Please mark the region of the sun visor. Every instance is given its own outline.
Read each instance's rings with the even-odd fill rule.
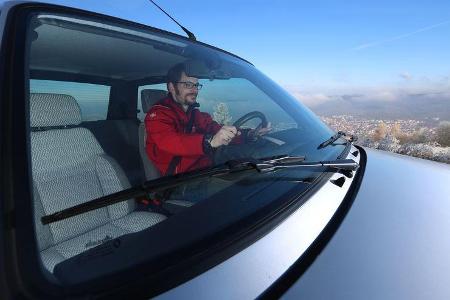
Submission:
[[[218,57],[216,58],[209,58],[202,60],[190,60],[185,62],[186,68],[186,72],[189,77],[195,77],[201,79],[211,79],[209,80],[218,79],[231,79],[231,70],[224,64],[220,61]]]

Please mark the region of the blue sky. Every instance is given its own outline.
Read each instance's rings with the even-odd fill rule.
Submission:
[[[421,0],[399,1],[292,1],[260,1],[252,0],[202,1],[154,0],[196,35],[199,40],[222,48],[245,58],[276,81],[301,97],[325,97],[333,92],[345,93],[371,90],[377,94],[389,93],[391,98],[400,90],[412,90],[416,92],[433,92],[450,91],[450,0],[425,1]],[[182,34],[181,30],[147,0],[120,0],[94,1],[57,0],[53,2],[96,11],[136,21]]]

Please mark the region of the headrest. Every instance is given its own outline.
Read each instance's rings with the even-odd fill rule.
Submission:
[[[31,127],[51,127],[73,125],[77,125],[81,123],[81,113],[80,108],[76,100],[72,96],[61,94],[39,93],[30,93],[30,119]]]
[[[167,91],[162,90],[150,89],[145,89],[141,91],[141,98],[142,108],[144,113],[147,113],[154,104],[158,101],[167,96]]]

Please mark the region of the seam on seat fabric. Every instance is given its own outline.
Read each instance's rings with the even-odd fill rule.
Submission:
[[[49,226],[50,225],[45,225],[41,223],[40,217],[41,217],[46,214],[46,212],[43,204],[42,203],[40,194],[37,186],[37,182],[33,179],[33,195],[33,202],[38,201],[40,206],[42,207],[42,216],[38,216],[39,218],[37,221],[40,225],[44,231],[48,231],[51,244],[46,248],[39,250],[41,251],[49,248],[54,244],[55,238],[52,231]],[[35,227],[36,241],[38,244],[38,248],[40,248],[39,241],[39,237],[36,235],[39,235],[38,228],[35,223]],[[36,208],[36,204],[34,203],[34,207],[33,212],[35,220],[36,218],[36,214],[37,212],[35,208]]]
[[[112,194],[108,191],[105,191],[105,188],[102,183],[100,179],[101,175],[98,168],[100,159],[106,160],[115,173],[115,176],[118,180],[120,185],[118,188],[117,192],[121,191],[130,187],[131,186],[128,179],[122,170],[119,164],[111,157],[104,153],[97,156],[95,163],[96,164],[95,169],[100,186],[104,195]],[[135,207],[134,203],[129,201],[134,201],[134,199],[130,199],[111,205],[126,205],[127,212],[124,216],[132,212]],[[111,210],[110,206],[105,206],[106,210],[107,210],[110,220],[114,220],[118,217],[114,218],[111,214]],[[122,216],[118,218],[124,217]]]
[[[103,186],[100,180],[97,168],[97,165],[94,169],[96,176],[97,174],[96,179],[100,187],[102,192],[102,196],[106,196],[108,194],[106,194]],[[106,209],[107,216],[108,218],[108,222],[110,222],[112,218],[110,211],[107,206],[103,207],[97,209]],[[98,159],[96,159],[95,162],[96,165],[97,163]]]
[[[67,242],[80,237],[98,229],[106,225],[110,224],[111,221],[108,221],[96,227],[92,228],[88,231],[86,231],[82,233],[80,233],[69,238],[60,242],[54,244],[50,247],[45,249],[51,249],[49,248],[55,247],[59,245]]]
[[[122,230],[127,231],[127,235],[128,234],[134,233],[135,232],[128,229],[122,227],[118,225],[113,223],[112,221],[110,224],[115,227]],[[121,235],[117,237],[123,236],[124,235]],[[119,220],[118,218],[117,220]]]
[[[56,254],[57,256],[61,256],[56,260],[60,260],[58,262],[51,260],[50,261],[46,259],[44,262],[44,256],[46,255],[42,255],[42,253],[45,251],[41,251],[41,257],[41,261],[44,267],[51,272],[53,272],[54,267],[65,260],[69,258],[69,257],[64,256],[62,253],[55,248],[56,249],[52,249],[53,251],[53,253],[48,253],[51,254]],[[47,252],[49,252],[51,251],[49,247]],[[54,266],[52,267],[50,266],[54,264]],[[47,263],[45,262],[46,260],[47,262]],[[53,263],[55,262],[57,263]]]
[[[147,225],[143,228],[136,231],[133,230],[129,233],[133,233],[141,231],[151,227],[167,219],[167,217],[166,216],[159,213],[143,211],[135,211],[119,219],[112,221],[119,221],[128,217],[131,218],[133,214],[137,214],[142,215],[142,214],[146,215],[145,217],[147,220],[150,216],[152,220],[152,223],[152,224]],[[119,224],[112,224],[120,229],[127,230],[125,231],[130,230],[123,227]],[[157,220],[154,223],[153,221]]]

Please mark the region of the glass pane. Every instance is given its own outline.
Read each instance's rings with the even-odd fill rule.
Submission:
[[[316,147],[333,133],[304,106],[250,64],[236,57],[204,45],[142,27],[91,18],[42,13],[33,18],[30,28],[29,70],[33,77],[30,83],[31,154],[36,228],[40,253],[45,266],[51,272],[57,264],[70,275],[70,269],[63,269],[67,260],[111,240],[127,235],[127,243],[121,244],[121,251],[140,249],[147,241],[151,241],[139,259],[156,260],[159,254],[210,244],[198,243],[226,229],[241,230],[236,224],[248,224],[249,228],[266,216],[267,209],[283,205],[283,196],[294,189],[303,194],[320,175],[322,170],[291,169],[272,173],[265,173],[249,170],[217,176],[209,176],[184,181],[183,173],[192,172],[196,174],[222,166],[223,162],[244,159],[254,160],[277,155],[302,155],[307,161],[335,159],[346,146],[339,144],[322,149]],[[119,203],[103,207],[46,225],[41,222],[41,217],[127,189],[137,176],[136,190],[145,181],[172,175],[168,170],[173,161],[176,177],[166,178],[169,185],[148,191],[142,200],[142,193],[130,196]],[[154,89],[157,98],[165,97],[160,109],[147,113],[143,111],[141,92]],[[250,117],[228,141],[214,144],[224,130],[245,115]],[[182,76],[204,85],[199,91],[178,85]],[[272,123],[272,130],[258,135],[256,130],[263,119]],[[191,128],[187,129],[193,106],[197,101],[200,105]],[[116,259],[117,269],[129,268],[133,261]],[[175,81],[169,76],[180,63],[184,69]],[[154,235],[170,235],[170,243]],[[88,273],[95,277],[91,272],[100,274],[103,270],[91,268]],[[146,238],[134,239],[135,231]],[[199,253],[206,249],[194,249],[191,253]],[[93,120],[98,121],[88,124],[79,123]],[[296,178],[295,183],[283,178]],[[109,108],[111,120],[106,120]],[[83,269],[83,264],[73,266]],[[136,123],[135,116],[142,121]]]
[[[71,82],[44,80],[36,80],[32,79],[30,82],[30,93],[40,93],[63,94],[73,96],[80,107],[81,111],[82,121],[88,121],[105,120],[107,117],[108,106],[109,102],[110,88],[109,86],[93,84]]]
[[[204,86],[199,92],[198,100],[201,110],[209,113],[218,124],[231,125],[238,119],[243,116],[244,112],[258,111],[263,113],[268,119],[272,126],[272,133],[280,130],[297,127],[297,123],[275,102],[266,94],[247,79],[239,78],[231,78],[233,79],[222,80],[218,79],[213,81],[205,79],[199,81]],[[244,125],[249,128],[255,128],[259,123],[258,119],[253,119]]]

